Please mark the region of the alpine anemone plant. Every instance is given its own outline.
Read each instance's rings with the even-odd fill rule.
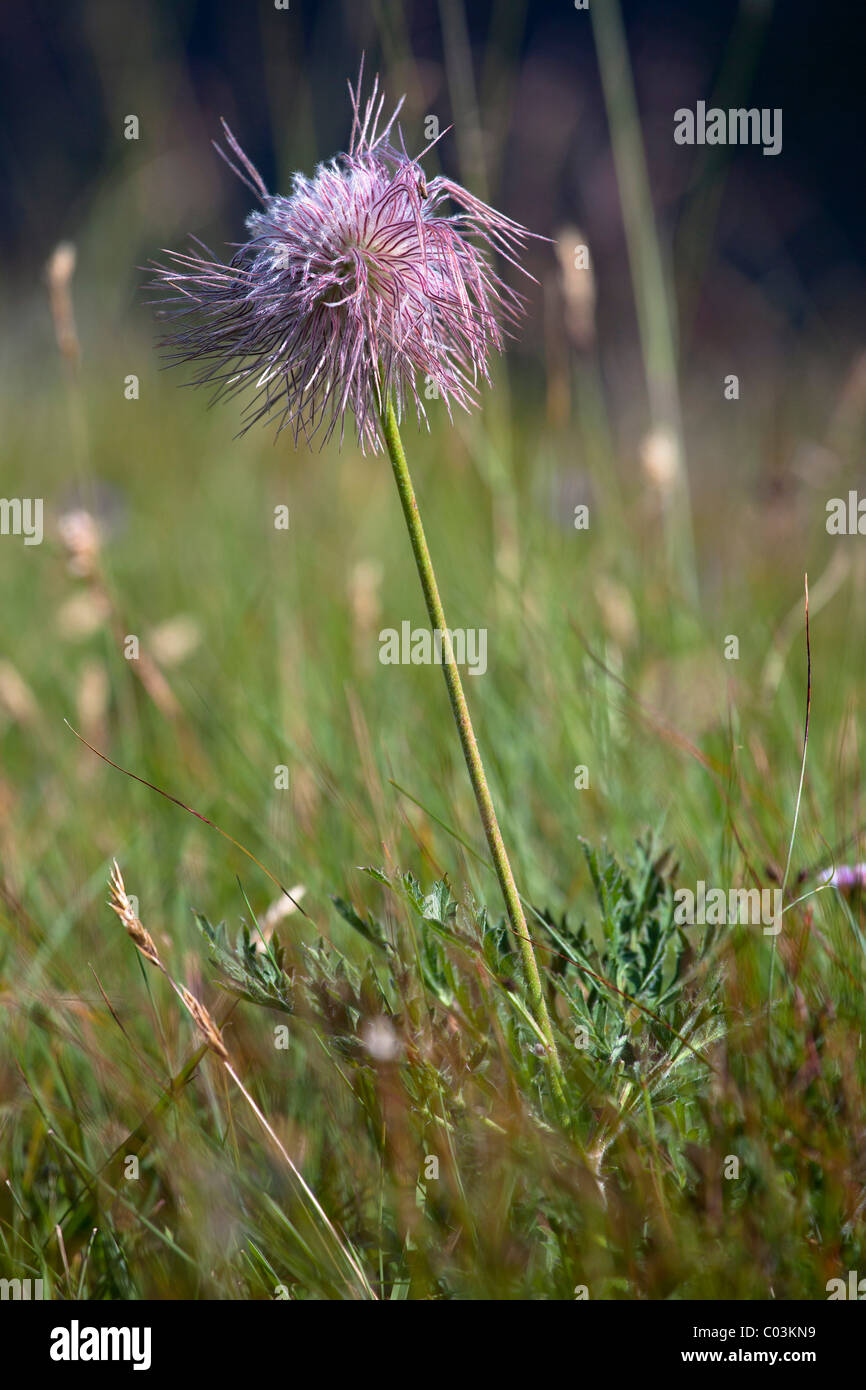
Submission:
[[[362,107],[363,62],[356,87],[349,86],[353,117],[349,152],[318,166],[312,179],[296,173],[290,195],[270,195],[261,177],[223,121],[228,150],[216,150],[261,204],[245,221],[249,236],[226,265],[199,242],[191,253],[165,252],[166,264],[153,262],[161,316],[171,327],[160,343],[169,363],[193,366],[192,384],[212,387],[214,400],[245,394],[244,430],[258,421],[277,421],[277,435],[288,426],[296,443],[328,442],[338,428],[342,446],[347,413],[353,415],[361,448],[378,452],[383,443],[391,461],[433,632],[441,634],[442,664],[457,729],[493,862],[524,968],[535,1023],[549,1061],[553,1093],[562,1101],[561,1068],[534,950],[484,772],[398,427],[411,404],[420,422],[426,422],[425,395],[468,410],[477,404],[480,383],[490,383],[489,360],[524,313],[525,301],[494,269],[491,258],[498,254],[525,275],[519,259],[530,233],[445,176],[426,181],[421,164],[407,154],[401,130],[395,125],[403,100],[380,131],[384,99],[377,77]]]

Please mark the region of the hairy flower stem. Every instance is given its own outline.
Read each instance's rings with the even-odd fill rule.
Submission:
[[[432,629],[442,634],[443,670],[464,756],[496,873],[503,893],[512,930],[520,951],[534,1017],[546,1041],[551,1069],[552,1086],[558,1102],[565,1105],[562,1072],[532,941],[529,934],[514,877],[498,824],[452,645],[418,506],[392,402],[389,398],[382,414],[383,431],[395,478]]]

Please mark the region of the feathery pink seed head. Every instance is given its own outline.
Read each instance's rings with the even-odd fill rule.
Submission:
[[[215,399],[253,391],[245,410],[245,428],[268,417],[310,442],[321,428],[324,444],[339,424],[342,443],[347,410],[354,415],[361,447],[377,451],[382,443],[380,417],[383,402],[392,394],[399,419],[411,401],[420,420],[427,420],[423,400],[435,396],[468,410],[476,403],[480,380],[489,381],[490,350],[502,351],[505,328],[523,313],[523,299],[495,273],[488,258],[495,250],[517,267],[528,232],[443,176],[426,183],[420,164],[389,142],[402,101],[378,134],[384,98],[376,78],[369,99],[361,110],[362,67],[356,88],[349,87],[354,115],[349,153],[318,166],[312,179],[296,173],[290,196],[272,196],[224,122],[230,154],[218,151],[262,205],[246,219],[249,238],[226,265],[201,245],[202,254],[166,252],[168,265],[155,264],[155,286],[166,292],[161,311],[176,327],[162,342],[170,362],[196,364],[193,384],[213,386]],[[444,212],[449,201],[458,211]]]

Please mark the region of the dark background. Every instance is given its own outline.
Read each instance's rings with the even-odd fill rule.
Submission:
[[[204,0],[105,0],[59,5],[50,0],[5,3],[0,14],[0,179],[3,201],[0,235],[5,269],[39,263],[61,236],[75,236],[97,183],[124,153],[116,118],[120,106],[140,113],[148,141],[154,134],[152,105],[161,107],[160,135],[179,145],[214,133],[220,113],[234,121],[271,184],[283,151],[290,166],[301,157],[311,122],[320,150],[340,149],[346,134],[345,76],[354,72],[363,47],[378,65],[390,43],[377,27],[396,32],[387,4],[292,1],[290,13],[275,12],[270,1]],[[758,54],[753,79],[737,98],[784,110],[784,152],[774,160],[753,151],[736,151],[735,167],[747,169],[769,217],[776,200],[788,249],[806,280],[829,261],[863,256],[863,7],[840,0],[761,0],[678,3],[674,0],[625,0],[623,9],[657,197],[673,191],[665,169],[673,154],[672,110],[710,97],[736,26]],[[496,47],[519,58],[520,75],[511,112],[510,144],[521,154],[521,124],[542,125],[548,154],[545,217],[590,217],[592,186],[584,166],[595,162],[606,137],[588,16],[562,0],[475,0],[466,7],[476,68]],[[436,0],[408,0],[404,27],[434,110],[444,111],[441,13]],[[272,123],[280,129],[276,153],[269,134]],[[750,256],[745,227],[740,254]],[[301,113],[308,89],[313,110]],[[552,174],[565,175],[553,193]]]

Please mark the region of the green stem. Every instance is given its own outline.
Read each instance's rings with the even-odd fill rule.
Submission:
[[[563,1076],[537,962],[511,867],[498,824],[452,645],[449,631],[392,402],[389,398],[382,415],[382,425],[432,629],[441,633],[444,675],[463,752],[494,866],[503,894],[511,927],[519,948],[535,1020],[546,1040],[551,1068],[553,1089],[558,1101],[564,1105]]]

